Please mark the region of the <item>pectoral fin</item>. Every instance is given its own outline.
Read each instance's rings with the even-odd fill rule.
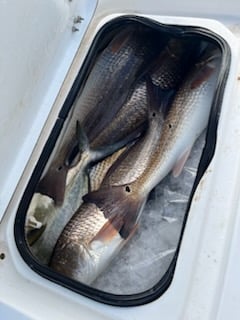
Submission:
[[[121,230],[118,230],[114,227],[110,221],[108,221],[101,229],[91,241],[92,242],[96,241],[100,241],[106,244],[107,243],[111,241],[114,236]],[[121,223],[122,225],[122,222]],[[120,225],[119,226],[120,228]]]
[[[172,173],[174,177],[178,177],[181,173],[186,162],[191,152],[191,148],[189,149],[188,149],[180,156],[175,165],[172,171]]]

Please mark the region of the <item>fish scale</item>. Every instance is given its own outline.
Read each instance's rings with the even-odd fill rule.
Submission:
[[[112,165],[126,149],[128,147],[125,147],[117,151],[110,156],[101,161],[92,167],[89,171],[89,185],[90,183],[89,190],[92,191],[97,190],[100,186],[107,172]]]
[[[88,244],[96,234],[101,228],[103,224],[107,222],[107,219],[97,211],[95,205],[91,205],[90,209],[85,203],[80,208],[75,214],[72,221],[72,218],[64,230],[64,238],[60,241],[63,243],[70,238],[79,243],[79,241],[84,241],[85,244]]]
[[[138,81],[130,97],[122,107],[116,115],[109,126],[106,126],[92,142],[90,147],[94,149],[101,145],[109,145],[114,141],[119,140],[129,135],[134,131],[142,126],[143,128],[146,123],[147,110],[146,93],[146,87],[145,80],[143,79]]]

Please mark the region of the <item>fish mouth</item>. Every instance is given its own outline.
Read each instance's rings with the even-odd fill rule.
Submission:
[[[81,257],[79,257],[79,269],[74,271],[74,277],[80,279],[80,281],[86,284],[92,284],[96,278],[108,267],[110,263],[113,259],[118,253],[121,249],[127,240],[124,240],[117,232],[112,240],[107,242],[100,240],[94,240],[87,246],[83,245],[81,249],[83,253]]]
[[[65,244],[61,247],[59,252],[55,254],[50,265],[55,271],[64,275],[68,277],[88,285],[92,283],[97,277],[106,267],[110,261],[117,253],[121,248],[124,242],[121,236],[117,232],[115,236],[110,242],[105,242],[102,240],[93,239],[90,243],[71,243]]]
[[[91,246],[91,244],[89,245],[85,244],[81,244],[79,247],[79,255],[77,258],[77,268],[73,269],[72,272],[72,277],[85,284],[90,284],[94,281],[98,274],[99,265],[99,261],[101,256],[101,251],[94,250]]]

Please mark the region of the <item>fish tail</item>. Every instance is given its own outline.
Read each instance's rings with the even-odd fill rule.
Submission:
[[[37,187],[36,193],[37,192],[38,192],[44,195],[48,196],[53,199],[54,203],[58,206],[62,205],[64,199],[66,183],[66,179],[68,170],[65,166],[66,165],[62,165],[55,170],[55,169],[50,167],[50,168],[46,174],[40,181]]]
[[[103,213],[104,215],[118,232],[122,238],[127,239],[133,231],[136,226],[140,213],[144,203],[145,203],[145,199],[142,199],[134,194],[131,189],[131,185],[123,185],[119,186],[111,186],[100,188],[99,190],[91,192],[84,196],[83,199],[86,202],[94,203]]]
[[[54,203],[59,206],[62,205],[64,198],[66,186],[66,182],[68,171],[71,168],[77,165],[77,164],[80,159],[82,152],[88,149],[88,140],[86,135],[78,120],[76,123],[76,139],[68,148],[67,154],[62,162],[54,161],[50,166],[46,173],[40,181],[37,187],[37,192],[42,194],[48,196],[53,199]]]

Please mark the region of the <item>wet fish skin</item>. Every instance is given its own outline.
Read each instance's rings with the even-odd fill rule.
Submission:
[[[139,210],[145,202],[148,194],[172,169],[175,176],[179,175],[183,166],[196,139],[206,127],[213,98],[216,87],[221,61],[221,56],[220,52],[216,47],[212,48],[210,44],[201,60],[196,63],[193,69],[189,74],[175,96],[169,112],[164,122],[160,138],[158,142],[149,154],[148,166],[138,175],[134,181],[125,183],[127,181],[111,180],[111,174],[108,178],[109,182],[106,186],[100,187],[98,191],[90,193],[83,197],[85,202],[95,203],[99,209],[103,211],[105,216],[110,220],[113,225],[115,219],[119,220],[119,216],[122,216],[123,221],[123,225],[120,233],[123,238],[127,238],[139,216]],[[117,162],[116,164],[116,173],[117,171]]]
[[[112,55],[111,45],[106,48],[106,52],[99,57],[94,69],[90,74],[85,87],[79,99],[76,103],[75,108],[69,122],[63,131],[61,138],[64,142],[58,147],[57,156],[53,160],[48,170],[42,178],[38,187],[38,191],[53,198],[57,206],[60,205],[63,200],[68,171],[78,163],[80,155],[76,135],[76,121],[81,119],[91,146],[91,150],[98,149],[102,146],[110,145],[122,139],[129,139],[133,138],[140,132],[145,129],[147,113],[146,90],[146,82],[141,78],[131,90],[133,92],[117,113],[115,118],[109,121],[111,117],[108,116],[109,125],[103,127],[103,120],[98,116],[94,106],[96,106],[101,114],[104,107],[102,102],[103,98],[99,91],[108,93],[112,96],[109,91],[117,86],[117,80],[123,81],[126,86],[129,82],[117,76],[114,86],[109,86],[109,82],[114,75],[109,72],[109,68],[116,62],[118,55],[122,58],[121,54]],[[150,71],[152,78],[157,85],[164,89],[176,88],[187,68],[187,62],[192,53],[192,42],[179,39],[171,39],[165,48],[154,61]],[[131,43],[127,45],[127,50],[123,38],[124,33],[120,35],[120,44],[123,40],[123,49],[127,52],[135,46]],[[112,47],[119,47],[118,38],[112,41]],[[89,161],[95,160],[95,153],[89,153]],[[125,95],[121,95],[121,99],[118,99],[118,108],[125,98]],[[94,123],[96,128],[97,132],[93,132]],[[145,56],[145,51],[143,55],[140,51],[139,56]],[[109,63],[109,56],[114,60]],[[100,80],[98,74],[103,75]],[[92,91],[99,94],[92,95]],[[100,89],[98,83],[101,82]],[[127,87],[124,92],[128,92]],[[117,95],[113,95],[115,100]],[[91,85],[87,86],[90,81]]]
[[[122,141],[127,138],[130,142],[132,138],[133,140],[144,131],[146,130],[147,124],[147,112],[146,89],[146,82],[144,78],[143,78],[138,81],[130,91],[129,96],[127,100],[108,126],[105,127],[99,134],[91,143],[91,149],[96,149],[100,146],[107,146],[117,141]]]
[[[61,137],[61,141],[54,151],[55,155],[40,182],[37,191],[52,198],[57,205],[60,205],[63,201],[68,170],[77,164],[81,156],[78,149],[78,140],[76,137],[76,123],[79,121],[89,139],[90,144],[111,120],[121,107],[127,97],[129,89],[134,81],[138,78],[148,60],[152,58],[155,53],[153,42],[149,33],[143,28],[133,28],[133,26],[128,26],[118,33],[104,50],[99,54],[82,90],[80,95],[73,106],[73,110],[68,120],[65,124],[65,128]]]
[[[87,193],[89,188],[98,188],[108,169],[116,159],[127,147],[124,147],[100,162],[92,169],[89,168],[90,174],[90,178],[85,170],[81,170],[84,168],[86,169],[89,161],[89,152],[88,148],[83,154],[80,161],[77,166],[69,170],[67,179],[71,180],[67,184],[63,203],[59,206],[55,206],[52,199],[44,195],[37,193],[35,193],[27,213],[26,226],[26,234],[31,251],[36,258],[43,263],[48,264],[51,254],[58,239],[65,226],[72,217],[74,213],[82,202],[82,197]],[[32,220],[36,221],[41,227],[33,225]],[[94,172],[98,170],[98,174]]]
[[[66,121],[55,146],[52,154],[55,154],[56,151],[57,155],[50,158],[47,164],[40,180],[36,188],[36,192],[49,197],[53,200],[56,206],[60,206],[62,203],[64,198],[65,190],[66,185],[65,184],[69,170],[75,166],[76,166],[79,160],[78,151],[78,146],[75,142],[78,138],[76,129],[77,121],[71,129],[73,136],[66,136],[68,129],[68,122]],[[59,152],[56,150],[61,150]]]
[[[184,78],[193,62],[198,51],[199,46],[196,42],[194,38],[171,38],[154,63],[151,70],[151,76],[153,84],[160,87],[162,90],[177,89],[181,83],[183,78]]]

